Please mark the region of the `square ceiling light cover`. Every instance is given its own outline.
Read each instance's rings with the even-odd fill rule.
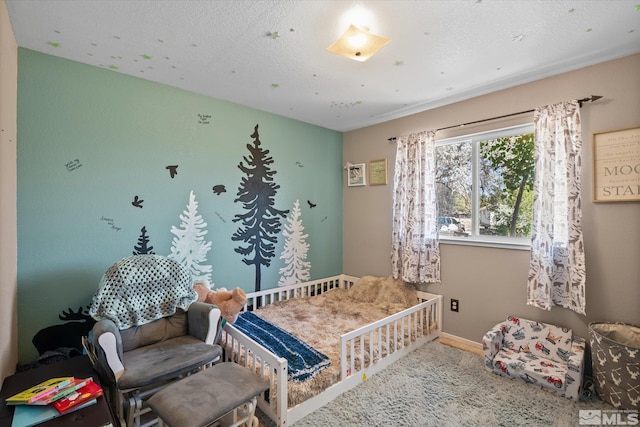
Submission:
[[[371,33],[366,29],[362,29],[351,24],[345,32],[337,41],[326,49],[333,53],[362,62],[366,61],[385,45],[391,41],[391,39],[379,36]]]

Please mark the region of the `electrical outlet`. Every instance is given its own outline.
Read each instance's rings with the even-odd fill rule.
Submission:
[[[451,299],[450,307],[451,311],[458,312],[459,310],[459,300],[457,299]]]

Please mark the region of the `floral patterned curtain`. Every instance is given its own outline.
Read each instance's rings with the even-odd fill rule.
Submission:
[[[550,311],[553,306],[564,307],[585,315],[585,285],[586,275],[581,216],[580,174],[581,168],[581,148],[582,144],[581,131],[580,108],[578,101],[570,101],[538,108],[534,112],[535,134],[535,170],[532,235],[527,304]]]
[[[392,274],[395,279],[400,278],[410,283],[440,282],[440,261],[437,228],[437,217],[435,171],[435,131],[425,131],[398,138],[394,182],[392,236]]]

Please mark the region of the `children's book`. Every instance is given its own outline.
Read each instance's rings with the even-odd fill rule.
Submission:
[[[68,395],[85,386],[89,379],[85,379],[73,378],[70,384],[65,387],[61,389],[56,393],[47,397],[36,400],[29,405],[48,405],[54,402],[63,398]]]
[[[62,416],[55,408],[53,405],[38,406],[34,405],[20,405],[15,407],[15,410],[12,422],[11,427],[29,427],[37,425],[53,419]],[[98,401],[94,399],[74,408],[66,413],[70,413],[96,403]]]
[[[46,398],[56,393],[61,389],[69,385],[72,381],[74,377],[61,377],[57,378],[52,378],[40,383],[6,399],[6,405],[19,405],[32,404],[37,400]]]
[[[83,404],[88,401],[94,400],[103,395],[103,391],[101,387],[92,380],[87,380],[86,385],[59,400],[54,401],[52,404],[60,414],[66,414],[78,406]]]

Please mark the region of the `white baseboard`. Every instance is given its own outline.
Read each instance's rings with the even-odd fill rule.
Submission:
[[[443,332],[442,332],[440,337],[448,339],[452,341],[467,345],[474,348],[481,350],[483,349],[483,347],[482,343],[476,342],[460,337]]]

